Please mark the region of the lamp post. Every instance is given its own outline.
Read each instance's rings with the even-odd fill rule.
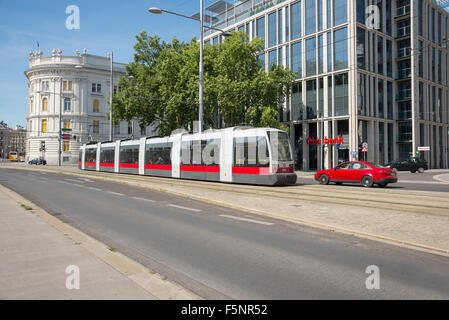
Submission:
[[[113,53],[112,50],[109,54],[108,52],[108,56],[110,59],[110,102],[109,129],[110,133],[109,134],[109,140],[112,141],[113,141],[113,128],[112,124],[113,108],[113,62]]]
[[[204,28],[220,31],[224,36],[230,36],[230,33],[214,27],[208,26],[204,26],[204,15],[203,0],[200,0],[200,18],[198,19],[174,12],[162,9],[155,7],[148,9],[149,12],[155,14],[160,14],[164,12],[197,21],[200,21],[200,51],[199,74],[199,127],[198,129],[201,134],[203,126],[203,64]]]

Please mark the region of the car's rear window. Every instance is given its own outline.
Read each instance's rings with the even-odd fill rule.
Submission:
[[[377,168],[384,168],[386,167],[375,163],[371,163],[371,161],[369,164],[374,167]]]

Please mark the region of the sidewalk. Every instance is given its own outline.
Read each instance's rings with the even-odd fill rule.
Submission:
[[[8,189],[0,185],[0,300],[5,299],[11,300],[20,299],[55,299],[59,300],[84,299],[191,299],[195,297],[178,286],[167,281],[149,270],[118,253],[110,250],[104,245],[60,221]],[[67,278],[74,275],[73,271],[66,272],[66,268],[71,265],[79,267],[79,289],[67,289],[66,284]]]

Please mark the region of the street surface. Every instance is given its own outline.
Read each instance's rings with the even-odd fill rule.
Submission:
[[[143,188],[90,178],[76,177],[62,174],[2,168],[0,172],[0,183],[24,196],[57,217],[81,230],[205,298],[210,299],[230,298],[235,299],[440,299],[449,299],[449,258],[336,233],[329,232],[250,214]],[[368,290],[364,284],[369,275],[364,272],[369,265],[378,265],[380,272],[380,290]],[[301,179],[301,183],[316,183],[310,179]],[[428,188],[434,185],[429,183],[423,187]],[[392,187],[409,187],[398,184]],[[420,185],[409,183],[416,187]]]

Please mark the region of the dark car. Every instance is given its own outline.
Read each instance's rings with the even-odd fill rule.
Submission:
[[[315,178],[319,183],[325,185],[332,181],[337,184],[348,183],[357,183],[361,184],[365,187],[372,187],[375,183],[380,187],[385,187],[390,183],[394,183],[398,181],[395,169],[386,168],[380,165],[371,162],[359,161],[353,161],[349,162],[345,162],[336,166],[332,169],[325,170],[321,170],[316,173]]]
[[[398,171],[410,171],[413,173],[417,172],[422,173],[426,170],[428,170],[428,165],[425,159],[424,159],[413,157],[410,158],[402,160],[396,160],[391,162],[386,165],[386,167],[393,169],[394,168]]]
[[[31,160],[28,162],[31,166],[33,164],[38,165],[43,164],[41,165],[46,165],[47,163],[45,159],[37,158]]]

